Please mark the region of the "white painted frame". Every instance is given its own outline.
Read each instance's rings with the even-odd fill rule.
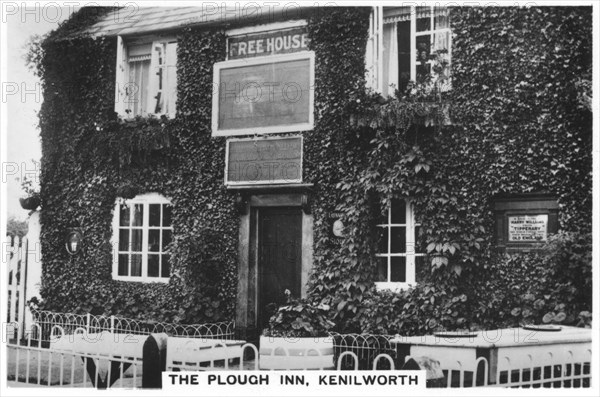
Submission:
[[[417,227],[422,224],[416,222],[413,203],[410,199],[404,199],[405,203],[405,223],[401,224],[391,222],[392,216],[392,207],[388,208],[387,213],[387,222],[376,225],[378,231],[383,228],[388,228],[387,252],[383,253],[377,252],[376,258],[387,258],[387,269],[388,281],[384,282],[375,282],[377,290],[391,290],[395,292],[407,289],[416,285],[416,264],[415,266],[416,257],[422,257],[426,254],[415,252],[416,240],[415,232]],[[391,227],[395,226],[405,227],[406,252],[402,253],[391,253]],[[394,282],[390,281],[391,273],[391,257],[406,257],[406,269],[405,282]]]
[[[369,29],[369,39],[367,45],[367,56],[372,58],[366,60],[367,66],[374,68],[371,72],[367,67],[367,84],[379,93],[383,93],[383,66],[381,63],[383,59],[383,25],[385,24],[383,14],[383,6],[375,6],[372,11]],[[416,39],[418,36],[431,35],[430,45],[433,46],[435,33],[448,33],[448,61],[451,66],[452,54],[452,33],[450,27],[438,29],[434,29],[435,9],[438,5],[430,6],[430,29],[425,31],[419,32],[416,31],[416,25],[417,15],[415,6],[411,6],[410,27],[410,80],[415,82],[417,65],[416,54]],[[451,88],[451,80],[448,87]]]
[[[128,46],[139,44],[151,44],[151,61],[149,75],[148,89],[149,99],[153,97],[153,93],[156,91],[155,82],[155,78],[151,75],[157,68],[154,50],[154,46],[159,43],[178,43],[176,36],[170,35],[155,35],[133,38],[125,38],[118,35],[117,40],[116,74],[114,110],[121,119],[127,120],[131,120],[135,119],[136,115],[126,113],[126,100],[125,85],[129,83],[128,78],[129,73],[128,50]],[[176,104],[174,104],[175,111],[168,113],[156,113],[148,112],[152,101],[148,101],[147,107],[143,112],[142,117],[159,117],[164,115],[171,119],[175,117],[176,113]],[[168,90],[163,86],[163,93]]]
[[[291,135],[289,136],[267,136],[248,138],[232,138],[227,140],[226,145],[225,171],[224,180],[224,184],[228,186],[260,185],[289,184],[302,183],[303,165],[303,150],[304,148],[302,135]],[[285,179],[284,180],[262,181],[247,181],[231,182],[227,180],[229,166],[229,150],[231,142],[263,140],[271,140],[278,139],[276,140],[291,139],[297,139],[300,138],[301,145],[300,158],[300,179],[289,180]]]
[[[112,279],[121,281],[149,283],[156,282],[165,283],[169,282],[170,277],[154,277],[148,277],[148,255],[149,215],[149,204],[172,204],[169,199],[157,193],[150,193],[148,194],[139,195],[132,199],[125,199],[119,198],[116,200],[113,212],[112,236],[111,240],[113,257],[112,272]],[[119,206],[124,203],[131,204],[143,204],[144,210],[142,225],[142,249],[141,253],[142,257],[142,273],[141,277],[127,276],[119,276],[118,271],[119,241]],[[169,230],[173,231],[173,224],[169,227],[160,226],[159,230]],[[162,211],[161,213],[161,223],[162,221]]]
[[[411,7],[411,35],[410,39],[411,51],[411,80],[416,81],[416,69],[417,65],[416,54],[416,41],[417,37],[430,35],[430,48],[433,48],[435,35],[441,33],[448,33],[448,56],[449,66],[451,63],[451,57],[452,39],[451,28],[447,28],[435,29],[435,9],[439,5],[430,6],[430,29],[419,32],[416,31],[416,10],[414,6]],[[425,63],[432,64],[431,60],[429,60]],[[433,74],[433,71],[429,72]]]
[[[294,53],[269,56],[239,59],[220,62],[214,64],[213,79],[212,123],[212,137],[226,136],[257,135],[292,132],[311,130],[314,128],[314,86],[315,64],[315,55],[313,51],[303,51]],[[309,121],[305,123],[299,123],[287,125],[278,125],[274,126],[219,130],[218,124],[219,106],[220,71],[224,69],[284,62],[300,60],[305,60],[309,59]]]

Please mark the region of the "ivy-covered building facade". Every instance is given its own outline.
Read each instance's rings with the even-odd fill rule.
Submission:
[[[588,323],[591,306],[591,151],[592,139],[591,76],[592,64],[591,7],[458,7],[238,8],[228,9],[194,7],[125,9],[84,8],[31,50],[45,89],[40,121],[43,154],[41,188],[42,205],[43,307],[49,310],[126,316],[148,320],[190,323],[234,320],[239,331],[249,337],[259,334],[276,307],[285,302],[285,293],[328,304],[338,331],[420,334],[442,329],[487,328],[530,322]],[[73,257],[65,250],[65,234],[76,227],[83,234],[83,249]]]

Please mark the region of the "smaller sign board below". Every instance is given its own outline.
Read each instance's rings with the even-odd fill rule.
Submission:
[[[539,215],[528,215],[508,216],[508,241],[513,242],[542,242],[547,241],[548,219],[548,214],[541,214]]]
[[[225,185],[274,184],[300,183],[302,179],[302,136],[292,136],[290,137],[249,139],[232,139],[227,141],[225,181]]]

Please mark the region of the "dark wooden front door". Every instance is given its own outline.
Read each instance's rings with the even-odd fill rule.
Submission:
[[[290,207],[283,207],[279,208],[260,208],[258,214],[258,321],[259,327],[264,328],[267,324],[276,307],[286,302],[285,290],[289,289],[293,297],[300,298],[301,284],[302,237],[302,213],[300,208]]]

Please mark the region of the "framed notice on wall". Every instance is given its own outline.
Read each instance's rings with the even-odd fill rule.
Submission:
[[[531,193],[515,193],[498,195],[494,197],[494,206],[496,230],[496,244],[498,250],[509,253],[528,252],[539,249],[547,242],[550,235],[558,232],[558,205],[557,198],[553,194],[540,192]]]
[[[212,136],[227,136],[276,133],[309,130],[313,129],[314,119],[313,111],[314,95],[314,52],[309,51],[288,54],[226,61],[214,64],[213,86]]]
[[[301,135],[284,137],[254,138],[231,139],[227,141],[226,154],[225,185],[277,184],[302,183],[302,151],[303,143]]]
[[[508,242],[543,242],[547,241],[548,218],[548,214],[540,214],[538,215],[526,215],[508,216]]]

